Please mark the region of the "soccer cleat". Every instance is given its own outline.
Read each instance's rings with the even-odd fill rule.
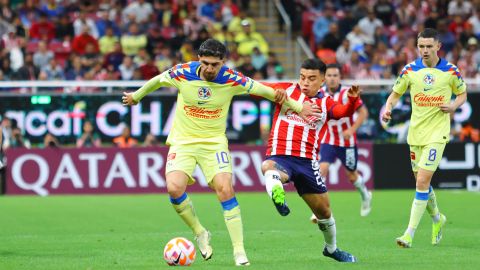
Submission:
[[[412,244],[412,240],[413,242],[411,235],[407,233],[406,233],[400,237],[396,238],[396,242],[399,247],[407,248],[411,248]]]
[[[234,254],[235,265],[238,266],[249,266],[250,264],[248,259],[245,253],[243,252],[239,253]]]
[[[285,193],[283,187],[279,185],[275,185],[272,189],[272,200],[276,208],[280,215],[285,216],[289,214],[290,210],[286,202]]]
[[[352,262],[352,263],[357,261],[356,257],[349,253],[341,250],[337,248],[333,253],[329,253],[326,247],[325,247],[323,251],[323,255],[334,259],[335,260],[341,262]]]
[[[445,215],[441,214],[440,213],[440,218],[439,222],[435,223],[435,221],[432,225],[432,244],[435,245],[439,244],[442,238],[443,227],[445,226],[447,220]]]
[[[208,260],[212,257],[213,253],[213,250],[209,243],[211,236],[210,232],[206,230],[199,234],[200,235],[194,236],[201,254],[204,259],[204,260]]]
[[[363,217],[367,216],[371,211],[371,207],[372,193],[370,192],[368,192],[368,198],[367,198],[364,200],[362,200],[360,214]]]

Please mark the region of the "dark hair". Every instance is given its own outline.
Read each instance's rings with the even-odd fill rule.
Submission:
[[[326,70],[326,66],[324,62],[316,58],[309,58],[311,59],[307,59],[302,63],[301,68],[305,69],[314,70],[320,70],[318,71],[322,74],[325,74]]]
[[[423,31],[418,34],[417,39],[420,38],[432,38],[436,41],[440,40],[439,39],[439,33],[435,29],[429,28],[425,28]]]
[[[340,65],[336,63],[331,63],[333,64],[329,64],[326,66],[326,70],[331,69],[329,68],[334,68],[340,70],[341,70],[341,66]]]
[[[225,58],[226,54],[226,47],[220,42],[214,39],[207,39],[207,40],[203,42],[200,46],[198,50],[198,55],[201,56],[208,56],[217,57],[221,59]]]

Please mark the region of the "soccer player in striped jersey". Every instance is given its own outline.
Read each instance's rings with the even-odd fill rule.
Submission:
[[[326,121],[333,118],[339,119],[353,114],[359,95],[359,87],[353,86],[348,92],[349,102],[345,105],[339,104],[319,90],[324,80],[326,65],[318,59],[307,59],[302,63],[299,83],[279,84],[273,88],[284,88],[289,98],[304,103],[314,103],[322,112],[311,122],[305,121],[285,105],[276,105],[273,122],[268,144],[266,159],[261,166],[267,191],[279,213],[284,216],[288,215],[290,211],[286,203],[283,184],[290,181],[294,183],[298,193],[318,218],[318,225],[324,236],[326,244],[322,254],[341,262],[355,262],[356,258],[350,254],[337,248],[336,243],[336,228],[335,221],[331,212],[328,194],[324,179],[319,170],[318,157],[319,140],[327,129]]]
[[[361,196],[360,216],[367,216],[371,210],[371,203],[372,195],[366,188],[363,177],[357,172],[358,155],[356,131],[368,116],[368,111],[360,97],[355,105],[357,117],[351,116],[344,117],[340,119],[330,119],[327,123],[328,130],[321,140],[320,153],[320,170],[323,176],[327,177],[330,164],[335,162],[337,158],[342,162],[349,180],[356,188],[359,192]],[[335,101],[345,105],[348,101],[348,91],[350,87],[340,84],[341,77],[340,68],[337,64],[328,64],[325,75],[325,83],[321,90]],[[316,219],[313,214],[312,220]]]
[[[202,43],[198,51],[199,61],[180,64],[151,79],[143,86],[133,93],[124,93],[122,99],[124,105],[135,105],[146,95],[161,87],[174,87],[179,89],[174,121],[166,143],[170,146],[166,164],[166,176],[167,188],[172,205],[178,214],[193,231],[202,257],[206,260],[210,259],[213,253],[210,243],[210,233],[200,222],[194,210],[192,202],[186,192],[187,185],[195,183],[192,174],[197,164],[202,170],[210,187],[215,191],[223,209],[224,220],[232,242],[235,265],[241,266],[250,264],[245,252],[243,238],[243,228],[239,205],[235,195],[232,183],[232,164],[225,132],[229,107],[232,99],[236,95],[249,94],[264,97],[274,101],[277,95],[273,89],[263,85],[225,66],[226,47],[217,40],[210,39]],[[302,104],[292,99],[283,100],[280,94],[280,101],[287,107],[305,118],[309,115],[314,115],[315,110],[308,104]]]
[[[432,177],[440,162],[446,144],[449,140],[450,126],[450,115],[467,100],[466,86],[456,66],[437,56],[441,46],[438,31],[427,27],[417,36],[417,47],[419,51],[420,57],[404,67],[394,85],[391,93],[386,102],[384,111],[381,119],[387,123],[391,118],[392,110],[402,95],[409,89],[412,102],[412,114],[407,139],[410,149],[411,166],[416,180],[416,193],[411,208],[409,224],[404,234],[396,239],[396,243],[401,247],[408,248],[412,246],[415,231],[426,209],[433,219],[431,243],[436,246],[442,238],[443,228],[446,222],[446,217],[439,211],[436,197],[431,185]],[[457,96],[452,102],[452,94]]]

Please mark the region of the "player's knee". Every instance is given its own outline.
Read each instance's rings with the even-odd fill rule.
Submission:
[[[262,173],[265,174],[266,171],[275,169],[274,165],[275,163],[275,162],[270,160],[267,160],[263,161],[261,168],[262,169]]]
[[[331,216],[331,211],[329,207],[322,207],[317,210],[315,214],[319,219],[329,219]]]
[[[179,197],[184,193],[186,188],[179,184],[173,181],[167,181],[167,190],[171,198],[177,198]]]
[[[215,187],[215,191],[220,201],[224,201],[232,198],[235,196],[233,186],[231,185],[226,184],[224,185],[218,185]]]

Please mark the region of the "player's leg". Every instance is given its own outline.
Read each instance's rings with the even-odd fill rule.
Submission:
[[[325,242],[325,246],[323,251],[323,255],[334,259],[341,262],[355,262],[356,258],[349,253],[341,250],[337,247],[336,242],[336,227],[335,220],[331,212],[329,202],[328,193],[326,192],[322,194],[303,194],[302,197],[307,204],[318,219],[317,223],[320,230],[323,233]]]
[[[336,224],[330,209],[330,204],[327,189],[324,182],[324,178],[320,175],[318,162],[314,160],[307,161],[305,160],[297,159],[296,170],[295,177],[292,178],[298,193],[306,203],[318,219],[318,226],[324,236],[325,244],[323,255],[334,259],[341,262],[354,262],[356,261],[355,257],[348,253],[337,248],[336,241]]]
[[[232,173],[219,173],[214,177],[211,185],[222,205],[225,223],[229,233],[232,242],[234,258],[236,265],[250,265],[244,247],[243,227],[240,209],[237,199],[236,199],[232,183]]]
[[[371,204],[372,194],[368,190],[365,184],[365,181],[362,176],[358,173],[357,169],[358,159],[358,149],[355,145],[355,147],[336,147],[335,149],[338,157],[341,161],[345,169],[348,180],[356,187],[361,196],[361,203],[360,216],[366,216],[370,213],[371,209]]]
[[[320,160],[319,164],[320,168],[320,172],[324,179],[328,179],[327,178],[329,174],[329,168],[331,163],[335,162],[335,161],[337,157],[336,152],[333,145],[328,144],[321,144],[319,154],[320,152]],[[318,223],[318,218],[313,212],[309,220],[313,223],[316,224]]]
[[[233,187],[232,180],[232,167],[230,153],[226,144],[214,144],[212,145],[204,145],[203,149],[198,151],[197,158],[198,163],[204,173],[210,187],[215,191],[218,198],[221,203],[223,210],[224,221],[230,236],[233,248],[234,259],[236,265],[250,265],[245,252],[244,245],[243,227],[240,209]]]
[[[415,232],[416,229],[427,207],[429,196],[429,191],[432,177],[440,161],[443,154],[444,144],[433,144],[421,147],[413,146],[410,147],[413,172],[416,172],[416,191],[415,198],[412,204],[408,227],[403,236],[396,239],[397,244],[402,247],[411,247]],[[444,223],[438,226],[440,229],[440,240],[441,238],[441,228],[443,227]]]
[[[203,258],[207,260],[211,258],[213,251],[209,243],[210,238],[210,234],[201,224],[196,213],[192,202],[186,192],[187,184],[195,182],[191,176],[196,164],[194,157],[189,153],[189,149],[171,147],[168,155],[166,169],[166,176],[167,188],[170,198],[171,203],[175,210],[182,219],[192,230]]]
[[[287,182],[289,178],[288,165],[284,157],[273,156],[266,159],[262,164],[262,172],[264,175],[264,180],[267,193],[272,200],[276,208],[280,215],[285,216],[289,214],[290,210],[286,202],[285,192],[283,188],[283,184]]]

